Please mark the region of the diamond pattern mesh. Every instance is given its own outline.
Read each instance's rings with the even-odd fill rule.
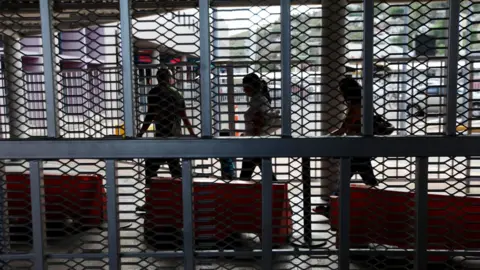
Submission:
[[[0,3],[1,53],[0,92],[0,135],[3,140],[40,139],[47,136],[47,106],[56,106],[59,140],[119,139],[124,137],[126,107],[124,66],[132,65],[134,123],[138,140],[200,138],[202,126],[201,62],[200,45],[201,33],[210,35],[210,98],[212,130],[213,140],[241,140],[247,137],[260,137],[270,140],[281,138],[282,103],[290,108],[291,138],[298,139],[327,136],[361,136],[362,104],[354,99],[362,97],[364,21],[363,1],[293,1],[287,21],[291,31],[289,85],[286,90],[282,83],[282,19],[280,5],[271,1],[209,2],[209,33],[200,28],[200,1],[130,1],[129,7],[120,6],[119,1],[75,0],[50,1],[54,76],[54,104],[47,104],[45,64],[39,1],[4,1]],[[268,256],[261,251],[266,241],[272,244],[272,269],[338,269],[343,258],[339,258],[341,222],[339,184],[342,169],[338,157],[295,157],[272,157],[272,185],[271,202],[264,199],[267,193],[261,183],[269,176],[266,157],[248,158],[242,157],[181,159],[155,158],[116,159],[115,186],[107,184],[106,161],[97,159],[56,159],[41,161],[41,210],[46,269],[111,269],[108,253],[118,248],[119,269],[184,269],[188,244],[193,240],[195,269],[263,269]],[[475,269],[479,267],[478,204],[478,156],[429,157],[425,175],[415,157],[394,157],[385,149],[385,157],[350,158],[351,189],[350,230],[350,269],[409,269],[414,267],[416,242],[422,236],[416,235],[416,189],[426,182],[428,191],[426,237],[427,258],[432,267]],[[381,1],[374,3],[374,40],[373,105],[375,113],[390,123],[394,131],[386,136],[440,136],[445,134],[448,112],[449,72],[450,4],[446,1]],[[29,254],[35,253],[36,213],[32,213],[31,177],[36,180],[27,160],[1,160],[0,167],[2,224],[0,262],[2,269],[40,269]],[[474,136],[479,132],[480,104],[479,40],[480,2],[461,0],[460,5],[455,119],[457,136]],[[130,8],[132,63],[126,63],[122,46],[121,8]],[[116,200],[118,234],[108,225],[108,200]],[[186,192],[181,183],[193,179],[192,205],[184,205]],[[261,210],[271,203],[271,240],[262,224],[268,216]],[[111,236],[118,237],[118,247],[108,245]],[[117,198],[106,197],[113,188]],[[289,105],[281,100],[287,93]],[[192,224],[184,222],[190,215]]]

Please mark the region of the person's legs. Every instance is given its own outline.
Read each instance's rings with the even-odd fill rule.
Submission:
[[[160,166],[163,161],[159,159],[145,159],[145,188],[150,188],[152,178],[157,176],[157,172]],[[136,211],[140,211],[143,212],[144,210],[144,205],[136,207]]]
[[[161,165],[162,161],[158,159],[145,159],[145,182],[146,188],[149,188],[151,183],[151,180],[152,178],[157,176],[157,172]]]
[[[248,158],[244,158],[242,162],[242,167],[240,175],[240,179],[243,180],[251,180],[255,169],[258,166],[262,172],[262,159],[260,158],[251,158],[253,159]],[[272,181],[276,181],[277,180],[275,174],[272,175],[273,178]]]
[[[182,168],[180,163],[180,159],[170,159],[166,160],[167,165],[168,163],[170,173],[173,178],[182,178]]]
[[[361,177],[363,181],[366,185],[373,186],[379,185],[378,184],[378,182],[375,176],[374,172],[373,167],[369,158],[354,158],[356,159],[352,159],[352,173],[358,173]]]
[[[245,158],[243,158],[241,172],[239,177],[241,180],[250,181],[254,172],[255,168],[258,165],[255,163],[255,159]]]
[[[331,194],[322,198],[325,202],[325,204],[320,206],[317,206],[314,210],[315,213],[321,214],[328,218],[329,218],[330,210],[330,196],[339,196],[340,189],[339,183],[342,179],[338,179],[336,183],[331,185],[333,188],[329,190],[333,190]],[[350,180],[356,172],[356,168],[357,169],[354,165],[354,160],[353,158],[351,162],[350,175]]]

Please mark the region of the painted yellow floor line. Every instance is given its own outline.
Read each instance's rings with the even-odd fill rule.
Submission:
[[[115,127],[115,135],[120,136],[124,136],[124,125],[120,125],[120,126]],[[148,129],[148,131],[153,131],[155,130],[154,125],[150,125]]]

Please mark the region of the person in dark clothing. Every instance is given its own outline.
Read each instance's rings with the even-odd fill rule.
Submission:
[[[182,96],[172,87],[173,77],[168,69],[162,68],[157,73],[158,85],[150,90],[147,97],[147,103],[148,109],[141,128],[137,136],[142,137],[152,123],[155,125],[155,130],[154,135],[158,138],[176,137],[181,136],[181,122],[183,122],[192,136],[195,136],[192,126],[186,114],[185,102]],[[159,158],[145,160],[145,175],[146,187],[149,188],[151,183],[151,179],[156,176],[158,170],[162,164],[167,164],[172,177],[177,178],[182,178],[182,171],[179,159]],[[136,211],[143,211],[143,206],[139,206]]]
[[[362,87],[355,79],[348,77],[341,80],[339,84],[339,87],[347,106],[347,114],[340,128],[332,132],[331,135],[336,136],[345,134],[354,136],[362,134],[361,129],[362,108],[361,103]],[[350,178],[355,174],[359,174],[366,185],[371,186],[377,186],[378,182],[375,176],[370,157],[351,157],[351,165],[350,169],[351,171]],[[329,211],[329,205],[315,208],[315,212],[324,212],[328,217]],[[332,195],[338,195],[338,191],[336,189]],[[329,197],[324,199],[329,202]]]
[[[361,135],[361,122],[362,112],[361,99],[362,87],[354,78],[345,78],[340,81],[339,86],[346,103],[347,103],[347,115],[341,127],[332,133],[332,135]],[[371,164],[371,158],[367,157],[353,157],[351,160],[351,177],[355,174],[359,174],[366,185],[372,186],[376,186],[378,182],[374,174],[373,168]]]

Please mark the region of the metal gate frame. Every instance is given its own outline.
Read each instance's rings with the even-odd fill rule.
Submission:
[[[119,0],[122,33],[123,85],[125,134],[129,139],[117,139],[80,141],[59,139],[56,98],[52,20],[50,1],[40,1],[40,6],[44,59],[48,139],[41,139],[0,141],[0,159],[30,159],[31,191],[33,222],[38,225],[33,227],[33,251],[28,254],[0,254],[0,260],[32,259],[36,269],[46,269],[43,217],[42,170],[42,160],[65,158],[87,158],[106,159],[108,210],[108,254],[54,254],[49,257],[62,258],[108,258],[109,269],[120,269],[120,257],[137,257],[138,253],[121,253],[118,232],[118,210],[116,184],[116,159],[165,157],[174,158],[183,158],[183,187],[184,249],[175,256],[184,258],[185,269],[194,269],[194,257],[203,255],[195,252],[193,236],[191,159],[238,156],[249,157],[263,157],[263,170],[262,186],[267,187],[272,185],[271,157],[303,157],[320,156],[341,158],[341,197],[339,269],[349,269],[349,222],[350,216],[349,157],[384,156],[416,156],[416,238],[415,249],[407,251],[415,253],[415,269],[427,269],[427,199],[428,183],[422,180],[428,176],[428,156],[480,156],[480,139],[468,136],[457,136],[455,119],[458,51],[458,32],[460,1],[450,0],[448,56],[446,132],[444,136],[373,137],[373,20],[374,0],[364,0],[364,19],[363,84],[364,88],[363,103],[363,137],[330,137],[299,139],[291,139],[290,107],[291,97],[288,93],[290,82],[290,27],[289,22],[291,1],[281,0],[281,43],[282,89],[282,138],[270,139],[227,139],[217,140],[212,137],[212,121],[210,83],[210,53],[209,0],[199,0],[200,14],[200,28],[201,74],[201,139],[176,139],[168,140],[134,139],[135,135],[131,30],[131,0]],[[262,219],[263,239],[272,239],[272,188],[263,188]],[[262,255],[262,268],[271,269],[273,253],[271,241],[263,241],[261,251],[254,251],[254,255]],[[171,253],[157,253],[147,254],[153,257],[172,257]],[[324,6],[335,5],[338,1],[323,1]],[[323,251],[309,251],[318,255]]]

